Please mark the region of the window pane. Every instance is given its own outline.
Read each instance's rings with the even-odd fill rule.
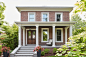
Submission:
[[[34,16],[34,14],[29,14],[29,21],[35,21]]]
[[[61,17],[61,15],[59,14],[57,14],[57,21],[60,21]]]
[[[35,31],[33,31],[33,39],[35,39]]]
[[[47,18],[43,18],[43,21],[47,21]]]
[[[57,30],[57,41],[61,41],[61,30]]]
[[[34,14],[29,14],[29,18],[34,18]]]
[[[31,39],[31,31],[28,31],[28,38]]]
[[[47,30],[43,30],[43,41],[47,41],[47,34],[48,34]]]
[[[36,21],[34,19],[30,18],[29,21]]]
[[[47,21],[47,14],[43,14],[43,21]]]

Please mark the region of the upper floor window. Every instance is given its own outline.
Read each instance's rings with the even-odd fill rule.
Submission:
[[[44,22],[49,21],[49,13],[47,12],[42,12],[42,21]]]
[[[28,15],[28,21],[33,22],[35,21],[35,13],[33,12],[29,12]]]
[[[55,16],[55,21],[62,21],[63,14],[61,13],[56,13]]]

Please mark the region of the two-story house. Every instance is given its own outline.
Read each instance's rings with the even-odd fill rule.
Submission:
[[[72,25],[76,23],[71,21],[70,21],[69,17],[69,13],[73,10],[73,6],[18,6],[16,7],[19,12],[20,12],[21,16],[21,21],[19,22],[14,22],[18,25],[19,29],[19,33],[18,31],[19,35],[19,39],[18,37],[19,41],[18,48],[15,49],[15,51],[12,52],[12,54],[16,52],[16,49],[17,50],[22,47],[22,49],[27,46],[30,47],[33,45],[35,46],[39,46],[52,47],[50,48],[55,47],[59,47],[67,42],[69,37],[72,36]],[[25,49],[23,50],[19,50],[21,51],[20,53],[16,53],[15,56],[20,55],[25,55],[24,53]],[[51,40],[52,38],[52,46],[47,46],[46,43],[48,43],[50,38]],[[29,48],[28,49],[29,51]],[[30,49],[31,51],[31,48]]]

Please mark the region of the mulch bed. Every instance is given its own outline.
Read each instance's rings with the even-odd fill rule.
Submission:
[[[40,57],[43,57],[54,56],[56,54],[54,53],[48,53],[43,56]]]

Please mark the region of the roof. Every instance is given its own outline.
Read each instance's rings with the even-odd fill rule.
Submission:
[[[28,10],[32,10],[33,12],[33,9],[35,9],[34,12],[35,11],[38,9],[42,10],[43,9],[58,9],[56,10],[61,9],[68,9],[70,12],[72,10],[74,6],[17,6],[15,7],[19,10],[18,11],[26,10],[30,11]]]

